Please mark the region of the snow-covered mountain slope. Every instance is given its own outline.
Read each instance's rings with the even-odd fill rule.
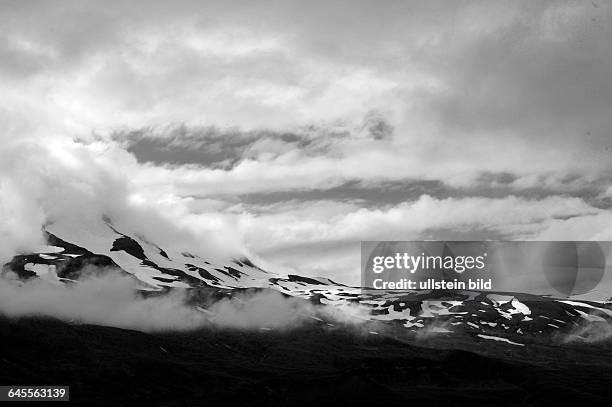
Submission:
[[[165,250],[145,237],[137,234],[128,234],[106,217],[93,222],[89,221],[85,226],[76,226],[70,222],[57,222],[47,225],[44,230],[47,244],[30,253],[17,255],[4,267],[5,271],[13,271],[23,278],[39,277],[53,282],[60,283],[77,279],[82,269],[88,266],[113,268],[133,276],[142,283],[142,288],[149,290],[161,290],[171,288],[184,288],[207,287],[224,289],[247,288],[272,288],[291,295],[309,296],[312,291],[318,289],[331,292],[347,288],[326,278],[308,278],[295,275],[281,276],[270,273],[255,265],[247,257],[223,258],[216,256],[205,258],[187,251],[173,253]]]
[[[316,305],[359,308],[357,318],[410,331],[442,334],[465,333],[482,340],[499,342],[518,347],[543,334],[570,333],[587,324],[604,324],[608,327],[612,320],[612,304],[551,298],[527,294],[466,291],[453,291],[384,292],[345,286],[326,278],[316,278],[293,275],[281,276],[270,273],[258,267],[246,258],[212,260],[187,252],[168,252],[143,236],[131,235],[105,218],[81,228],[66,223],[54,223],[45,228],[47,244],[31,253],[19,255],[3,267],[5,272],[11,271],[25,279],[38,277],[59,285],[77,280],[84,269],[89,266],[108,268],[109,272],[118,272],[133,276],[140,282],[143,290],[157,291],[186,288],[191,289],[205,288],[227,292],[243,288],[274,289],[286,295],[305,299]]]
[[[224,264],[186,252],[169,255],[166,251],[142,236],[127,234],[113,225],[109,219],[100,219],[99,222],[89,222],[85,228],[75,227],[67,222],[58,222],[45,226],[45,234],[48,244],[32,253],[16,256],[9,266],[22,277],[31,277],[35,275],[54,281],[68,280],[73,279],[75,271],[89,265],[100,267],[116,267],[142,281],[144,289],[157,290],[172,287],[188,287],[207,286],[223,288],[256,287],[267,282],[269,274],[251,263],[248,259],[230,259]]]

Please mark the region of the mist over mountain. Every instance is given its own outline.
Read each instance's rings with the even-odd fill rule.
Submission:
[[[521,347],[533,342],[555,343],[579,340],[587,342],[608,339],[612,318],[612,305],[606,301],[595,302],[569,297],[554,297],[516,292],[449,290],[379,291],[344,285],[324,277],[315,278],[292,274],[284,275],[265,270],[247,258],[215,255],[207,257],[174,247],[168,248],[158,244],[145,235],[126,233],[130,227],[105,216],[87,224],[56,221],[44,227],[45,244],[33,251],[16,256],[3,267],[1,311],[7,316],[45,315],[79,323],[92,323],[147,331],[190,330],[219,327],[245,329],[294,329],[312,321],[330,326],[358,326],[375,334],[391,330],[416,338],[438,334],[465,335],[477,341],[494,340]]]

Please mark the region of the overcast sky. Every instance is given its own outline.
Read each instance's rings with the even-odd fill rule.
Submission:
[[[78,1],[4,1],[0,3],[0,94],[2,233],[17,249],[35,240],[42,223],[77,212],[122,213],[163,240],[168,223],[187,230],[204,245],[247,251],[273,269],[333,277],[348,284],[359,282],[359,241],[391,239],[612,239],[612,7],[605,1],[566,2],[362,1],[167,1]]]

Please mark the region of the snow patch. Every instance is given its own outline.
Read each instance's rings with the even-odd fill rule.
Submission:
[[[514,345],[519,346],[526,346],[523,344],[519,343],[508,340],[509,339],[494,336],[479,334],[477,336],[482,338],[496,341],[503,342]]]

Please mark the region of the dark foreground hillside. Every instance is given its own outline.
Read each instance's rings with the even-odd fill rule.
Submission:
[[[382,335],[373,335],[312,325],[287,332],[202,330],[188,333],[152,334],[106,327],[68,324],[54,320],[35,318],[12,320],[0,318],[0,385],[70,385],[72,404],[109,405],[128,405],[138,401],[151,405],[255,405],[258,401],[271,405],[380,405],[563,405],[577,402],[585,406],[607,405],[612,394],[612,347],[608,344],[539,347],[517,351],[512,346],[493,343],[471,344],[464,338],[439,337],[415,345]],[[449,349],[455,345],[463,350]]]

